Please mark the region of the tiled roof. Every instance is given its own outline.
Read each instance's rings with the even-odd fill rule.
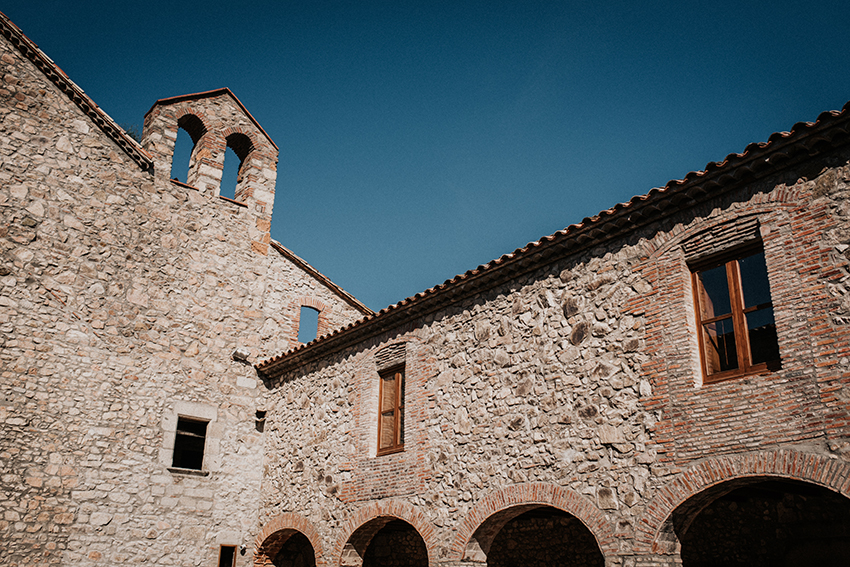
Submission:
[[[0,32],[8,40],[26,57],[78,107],[143,170],[150,170],[153,166],[152,156],[119,126],[77,85],[31,40],[4,14],[0,11]]]
[[[176,96],[157,100],[145,114],[146,117],[156,106],[172,104],[188,100],[193,100],[203,98],[210,98],[224,94],[228,94],[237,104],[240,108],[275,149],[280,150],[271,138],[253,116],[229,88],[224,87],[218,89],[202,92]]]
[[[768,175],[822,152],[847,143],[850,138],[850,101],[841,110],[821,113],[815,122],[801,122],[794,125],[790,132],[778,132],[771,135],[766,142],[749,144],[743,152],[730,154],[721,162],[711,162],[701,171],[692,171],[682,179],[670,181],[665,185],[606,210],[467,272],[322,337],[277,356],[259,362],[254,366],[264,377],[272,378],[296,367],[421,317],[578,251],[624,235],[648,223],[729,191],[740,185]]]

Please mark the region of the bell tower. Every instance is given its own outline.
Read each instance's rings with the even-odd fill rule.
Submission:
[[[229,146],[240,160],[234,200],[247,206],[256,216],[256,225],[251,237],[253,249],[262,254],[268,254],[270,224],[272,215],[279,149],[259,124],[229,89],[221,89],[158,100],[145,116],[142,145],[154,158],[155,176],[165,183],[170,175],[178,129],[182,128],[189,134],[193,143],[186,184],[209,198],[219,198],[226,150]]]

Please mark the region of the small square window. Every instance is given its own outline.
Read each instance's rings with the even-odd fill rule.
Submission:
[[[404,367],[397,367],[380,373],[378,440],[378,455],[387,454],[402,451],[404,447]]]
[[[699,338],[705,382],[713,382],[778,368],[780,358],[773,310],[763,248],[758,244],[738,249],[721,257],[691,267],[696,305]]]
[[[195,470],[202,470],[203,464],[206,435],[208,422],[182,417],[178,417],[173,454],[172,467]]]

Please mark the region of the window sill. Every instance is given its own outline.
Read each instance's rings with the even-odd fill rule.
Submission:
[[[210,475],[209,471],[203,470],[189,469],[174,467],[168,467],[167,470],[173,474],[184,476],[196,476],[205,477]]]
[[[756,376],[763,376],[771,374],[781,369],[781,365],[779,361],[763,363],[748,368],[744,371],[727,371],[715,374],[708,377],[704,377],[703,384],[708,385],[738,379],[743,379]]]
[[[404,451],[404,445],[388,449],[380,450],[377,452],[376,457],[379,457],[394,454],[400,453]]]

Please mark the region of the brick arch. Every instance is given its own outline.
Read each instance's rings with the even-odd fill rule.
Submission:
[[[424,514],[411,504],[400,500],[387,500],[366,505],[357,510],[341,527],[341,536],[333,550],[331,557],[335,558],[335,566],[351,566],[362,565],[362,559],[368,545],[379,530],[392,520],[399,519],[405,521],[413,527],[424,541],[428,553],[429,565],[434,565],[438,546],[435,530]]]
[[[756,217],[776,211],[778,205],[786,204],[793,207],[795,199],[799,198],[799,190],[790,189],[783,191],[775,191],[755,197],[747,204],[746,208],[737,208],[733,205],[716,217],[702,218],[699,222],[695,222],[680,232],[671,236],[665,236],[657,242],[655,238],[644,241],[643,245],[648,254],[649,258],[655,258],[691,239],[700,233],[728,224],[732,224],[748,217]]]
[[[262,529],[254,541],[255,554],[253,563],[254,567],[267,567],[272,565],[272,560],[277,553],[291,536],[298,532],[304,535],[309,541],[313,548],[317,567],[325,564],[321,538],[317,529],[309,520],[297,514],[291,513],[283,513],[271,519]]]
[[[775,450],[710,458],[688,468],[661,488],[649,503],[642,517],[635,527],[635,552],[641,554],[673,552],[669,543],[670,531],[670,520],[673,512],[688,500],[713,487],[738,480],[753,479],[769,477],[801,481],[818,485],[850,498],[850,463],[827,457],[793,450]]]
[[[252,150],[256,150],[263,151],[268,149],[268,145],[261,140],[259,140],[255,132],[240,126],[228,126],[222,130],[222,135],[226,138],[235,135],[241,135],[247,137],[250,141]]]
[[[318,311],[318,315],[317,338],[327,334],[331,331],[329,319],[330,306],[319,299],[311,296],[301,296],[291,302],[291,306],[293,314],[293,320],[292,331],[290,337],[290,344],[294,347],[301,344],[298,340],[298,334],[300,326],[300,307],[309,307]]]
[[[190,107],[179,108],[173,116],[174,121],[170,126],[175,132],[182,128],[189,134],[194,144],[197,144],[200,139],[210,130],[210,121],[204,113]]]
[[[574,490],[549,483],[524,483],[510,486],[490,494],[476,504],[460,524],[449,555],[456,561],[465,561],[481,562],[486,561],[486,554],[499,530],[510,520],[527,511],[544,506],[549,506],[565,512],[575,517],[591,532],[604,556],[609,557],[617,553],[615,536],[609,522],[598,508],[586,498]]]

